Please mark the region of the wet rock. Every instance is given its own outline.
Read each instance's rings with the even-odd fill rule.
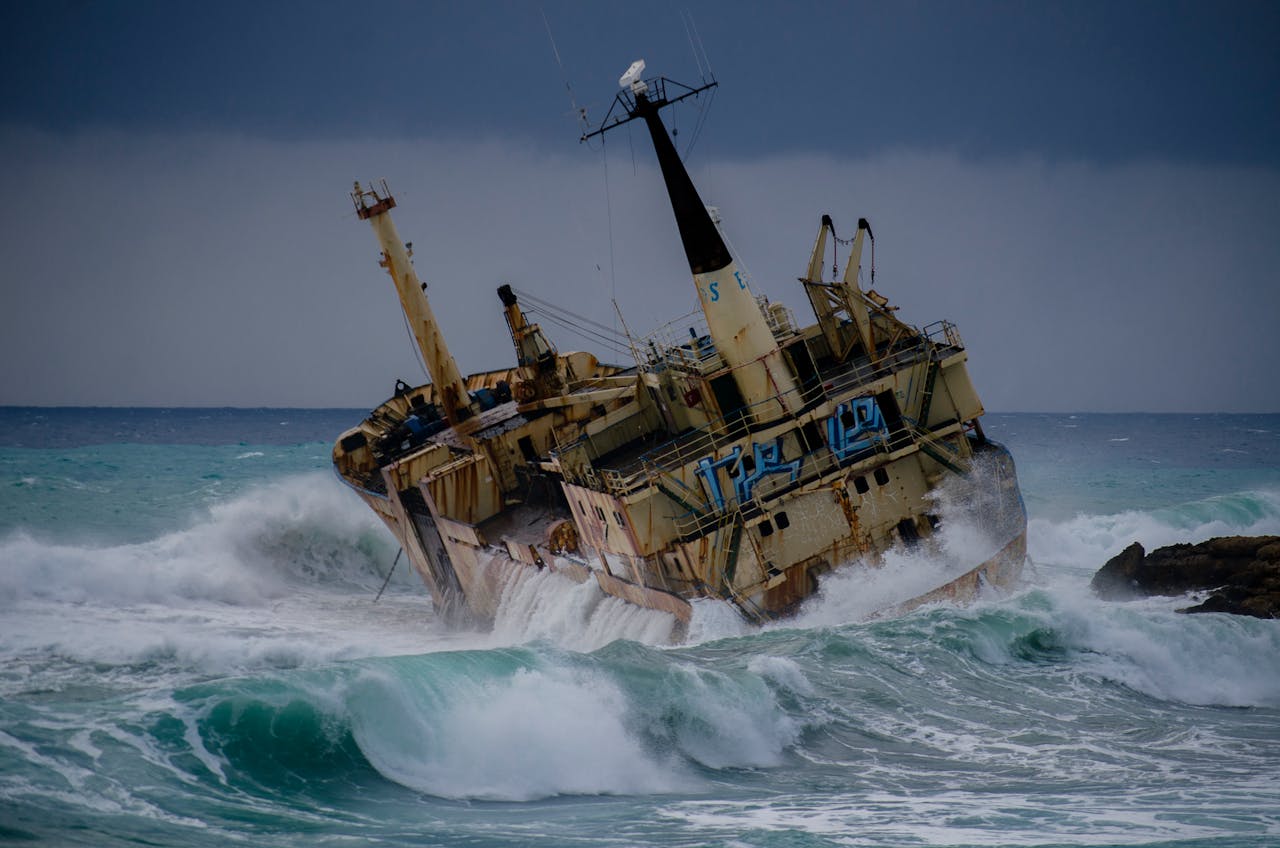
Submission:
[[[1149,554],[1136,542],[1106,563],[1094,576],[1091,585],[1095,593],[1103,598],[1116,600],[1154,595],[1171,596],[1206,590],[1212,593],[1203,603],[1180,611],[1187,612],[1225,612],[1264,618],[1280,618],[1280,536],[1244,537],[1216,537],[1198,544],[1178,544],[1160,548]]]

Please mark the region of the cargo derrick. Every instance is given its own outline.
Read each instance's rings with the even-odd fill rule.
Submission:
[[[467,392],[462,377],[437,324],[426,295],[427,286],[419,280],[410,258],[409,248],[400,238],[390,214],[396,203],[383,182],[381,194],[375,188],[363,189],[357,181],[352,194],[358,217],[370,222],[382,249],[382,256],[379,263],[393,280],[403,309],[436,392],[445,420],[453,427],[474,416],[476,409]]]
[[[517,349],[518,368],[461,377],[411,262],[409,250],[399,237],[389,212],[397,205],[383,183],[381,190],[356,188],[353,196],[359,217],[371,223],[383,253],[379,262],[392,278],[431,382],[414,388],[398,381],[395,396],[375,410],[364,423],[341,436],[333,456],[340,478],[352,485],[390,528],[425,581],[439,610],[454,620],[492,620],[505,578],[502,567],[486,568],[485,549],[500,544],[518,563],[542,565],[536,546],[546,544],[553,525],[569,517],[556,481],[542,465],[559,439],[572,440],[591,433],[601,414],[606,421],[635,416],[635,375],[616,377],[617,367],[601,365],[591,353],[558,354],[538,327],[525,321],[508,286],[499,291]],[[559,527],[557,539],[570,545],[576,536]],[[513,398],[511,384],[526,392],[522,403]]]

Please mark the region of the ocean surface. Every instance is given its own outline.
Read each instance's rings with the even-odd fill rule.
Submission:
[[[0,409],[0,843],[99,846],[856,846],[1280,846],[1280,621],[1176,613],[1187,597],[1107,604],[1090,596],[1091,573],[1133,540],[1151,547],[1225,534],[1280,534],[1280,415],[987,415],[986,432],[1012,448],[1029,513],[1030,566],[1024,586],[966,608],[938,605],[892,620],[867,620],[862,586],[833,577],[792,622],[750,629],[715,604],[698,604],[687,642],[669,647],[670,621],[541,574],[511,588],[493,633],[452,631],[434,619],[424,590],[402,562],[380,601],[373,600],[398,551],[391,537],[328,468],[333,437],[362,418],[363,410]],[[928,573],[927,555],[890,557],[887,576]]]

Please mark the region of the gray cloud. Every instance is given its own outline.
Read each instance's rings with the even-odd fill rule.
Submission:
[[[377,245],[344,196],[352,180],[387,176],[401,206],[395,215],[463,371],[507,366],[513,359],[494,289],[504,281],[612,325],[614,295],[637,333],[694,308],[694,298],[665,196],[643,137],[610,141],[607,178],[601,154],[581,147],[550,157],[517,140],[496,138],[477,144],[379,140],[290,143],[223,134],[45,133],[12,128],[0,134],[0,172],[11,195],[0,222],[4,308],[0,315],[0,402],[10,404],[373,406],[387,395],[395,378],[419,376],[390,282],[376,265]],[[866,158],[798,155],[699,161],[693,172],[706,200],[721,207],[728,235],[755,277],[755,286],[808,318],[807,304],[795,281],[806,263],[820,214],[829,211],[846,234],[860,215],[870,218],[877,236],[877,285],[913,324],[948,318],[960,324],[986,406],[993,410],[1276,411],[1280,246],[1280,173],[1272,169],[1154,162],[1109,166],[1027,159],[977,162],[942,153],[903,152]],[[548,326],[563,348],[587,346]]]

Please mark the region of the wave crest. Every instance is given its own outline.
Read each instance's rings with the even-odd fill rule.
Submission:
[[[1215,536],[1234,535],[1280,535],[1280,493],[1269,491],[1247,491],[1212,497],[1148,511],[1130,510],[1108,515],[1080,514],[1063,522],[1032,518],[1028,526],[1028,550],[1034,561],[1094,571],[1134,541],[1139,541],[1148,549],[1181,542],[1198,542]]]
[[[233,500],[211,507],[206,518],[190,527],[142,543],[104,546],[71,545],[39,540],[19,530],[0,542],[0,558],[7,566],[0,574],[0,603],[31,599],[107,605],[199,600],[253,606],[280,596],[295,586],[328,583],[362,587],[377,586],[394,550],[389,533],[326,474],[309,474],[261,486]]]

